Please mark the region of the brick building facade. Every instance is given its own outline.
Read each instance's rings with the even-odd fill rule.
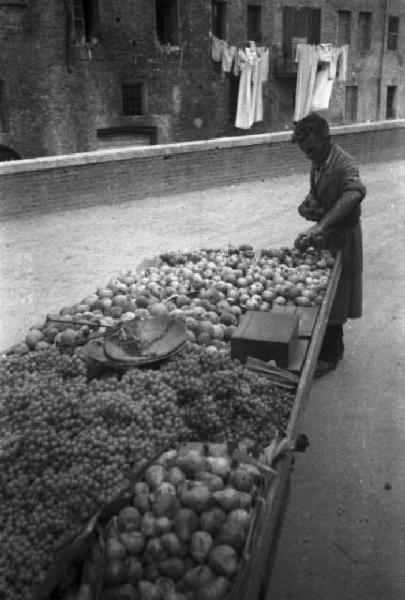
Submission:
[[[24,158],[68,153],[135,144],[165,143],[282,130],[291,127],[296,79],[296,68],[291,59],[292,37],[310,42],[350,43],[348,81],[335,84],[328,115],[333,124],[405,117],[404,61],[405,49],[405,5],[403,0],[219,0],[43,0],[0,0],[0,160],[9,148]],[[220,66],[211,59],[211,32],[233,45],[243,48],[251,37],[270,49],[269,77],[263,88],[264,120],[247,131],[234,127],[239,80],[235,75],[222,72]]]

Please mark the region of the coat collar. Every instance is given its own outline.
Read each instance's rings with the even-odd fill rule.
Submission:
[[[337,145],[333,144],[329,155],[326,160],[317,171],[315,165],[312,165],[311,170],[311,176],[313,183],[313,188],[315,189],[319,188],[320,184],[324,178],[328,178],[332,173],[335,160],[336,156],[336,146]]]

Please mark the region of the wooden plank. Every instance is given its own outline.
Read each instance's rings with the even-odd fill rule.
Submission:
[[[246,575],[246,585],[242,594],[238,596],[239,600],[260,600],[264,599],[271,600],[268,596],[268,588],[284,518],[287,508],[289,494],[291,474],[294,462],[294,457],[288,453],[277,465],[276,469],[278,473],[269,490],[266,500],[266,508],[263,523],[263,530],[257,548],[252,557],[249,571]],[[287,429],[287,435],[293,439],[297,432],[298,420],[304,404],[309,394],[319,352],[335,295],[341,272],[341,255],[339,254],[333,267],[325,297],[317,318],[300,378],[294,403]]]
[[[335,295],[341,272],[341,254],[339,253],[336,259],[330,278],[329,283],[312,335],[297,391],[287,430],[287,435],[292,438],[296,433],[297,423],[305,401],[309,393],[313,378],[320,349]]]
[[[294,456],[287,455],[278,463],[277,474],[271,485],[265,500],[265,511],[261,518],[261,533],[253,548],[243,580],[237,594],[237,600],[259,600],[267,588],[269,579],[269,572],[274,561],[277,542],[287,501],[290,474]]]
[[[298,307],[299,323],[299,337],[308,339],[312,336],[315,324],[319,314],[320,308],[319,306],[309,307]]]
[[[296,347],[293,353],[290,361],[288,365],[288,370],[297,375],[300,375],[303,370],[310,342],[308,339],[299,338],[297,341]]]

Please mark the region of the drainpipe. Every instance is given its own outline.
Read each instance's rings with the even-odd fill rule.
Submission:
[[[381,50],[380,57],[379,72],[379,76],[377,82],[377,91],[376,114],[376,121],[380,120],[381,102],[382,95],[383,77],[383,72],[385,49],[388,9],[389,0],[385,0],[384,5],[384,9],[383,30]]]

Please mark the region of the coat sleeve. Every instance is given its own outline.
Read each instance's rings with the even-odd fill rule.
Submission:
[[[349,219],[357,220],[360,215],[360,204],[366,194],[366,189],[360,179],[358,170],[349,156],[343,154],[339,159],[336,170],[338,196],[333,206],[325,214],[320,220],[320,224],[326,229],[337,227],[345,223]]]

